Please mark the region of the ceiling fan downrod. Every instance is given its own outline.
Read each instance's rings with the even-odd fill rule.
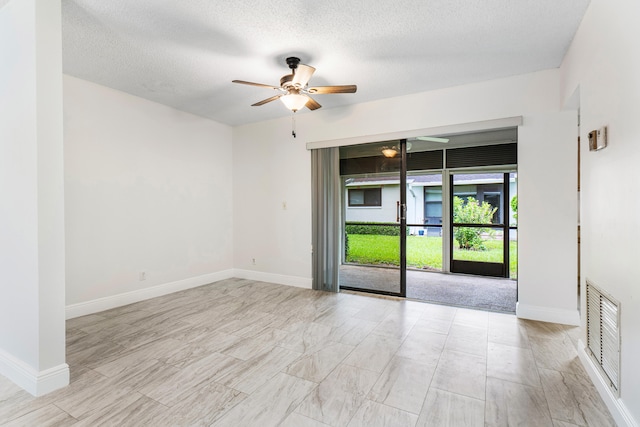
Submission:
[[[291,70],[294,75],[297,68],[299,63],[300,63],[300,59],[296,57],[288,57],[287,59],[286,57],[286,62]]]

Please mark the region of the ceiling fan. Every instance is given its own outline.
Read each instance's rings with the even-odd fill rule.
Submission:
[[[356,93],[357,85],[323,86],[308,87],[308,83],[316,68],[304,64],[300,64],[300,59],[296,57],[287,57],[286,62],[291,70],[291,74],[287,74],[281,78],[279,87],[240,80],[234,80],[231,82],[242,84],[267,88],[278,90],[279,94],[255,103],[251,106],[260,106],[275,100],[280,99],[291,111],[295,112],[306,106],[311,110],[316,110],[322,106],[309,95],[314,94]]]
[[[419,136],[406,141],[406,152],[410,151],[412,147],[412,143],[411,140],[415,141],[416,140],[431,142],[442,143],[448,143],[450,139],[446,138],[426,136]],[[400,153],[400,146],[395,146],[395,145],[391,147],[385,146],[382,147],[381,151],[384,156],[388,158],[392,158]]]
[[[415,139],[423,141],[432,142],[447,143],[449,142],[449,138],[445,138],[426,136],[418,136],[420,137],[416,137]]]

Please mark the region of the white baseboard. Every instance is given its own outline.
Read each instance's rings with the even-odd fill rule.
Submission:
[[[309,289],[312,289],[312,279],[303,277],[282,275],[249,270],[235,269],[234,272],[234,277],[244,279],[260,281],[285,285]]]
[[[218,281],[234,277],[234,269],[226,270],[159,285],[124,293],[66,306],[66,318],[68,319],[99,312],[156,297],[204,285]]]
[[[580,360],[610,412],[619,427],[640,427],[634,419],[624,403],[620,398],[615,395],[603,377],[600,371],[586,351],[586,347],[580,339],[578,345],[578,353]]]
[[[575,326],[580,326],[581,322],[580,315],[577,309],[575,310],[568,310],[546,307],[536,306],[525,304],[518,302],[516,305],[516,316],[519,318],[570,325]]]
[[[22,361],[5,352],[0,349],[0,373],[31,394],[35,396],[41,396],[53,391],[64,387],[69,384],[69,366],[65,363],[43,371],[37,371]]]

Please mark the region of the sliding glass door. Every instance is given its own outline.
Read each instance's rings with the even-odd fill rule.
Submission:
[[[402,231],[405,210],[403,200],[406,196],[401,172],[402,156],[402,141],[392,141],[362,146],[346,147],[341,150],[341,171],[343,182],[343,213],[344,219],[343,262],[340,268],[340,288],[346,289],[370,291],[388,295],[405,296],[401,271],[403,267],[405,235]]]
[[[460,138],[460,145],[448,144],[449,138],[429,138],[380,142],[340,148],[340,171],[342,186],[343,243],[339,276],[340,288],[407,297],[407,288],[417,289],[440,276],[424,276],[425,272],[461,273],[502,277],[514,277],[513,260],[515,256],[515,214],[511,202],[515,192],[516,143],[475,146],[467,146],[469,138]]]

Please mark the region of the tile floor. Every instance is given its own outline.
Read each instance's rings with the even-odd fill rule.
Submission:
[[[71,368],[71,384],[66,388],[36,399],[0,376],[0,425],[21,426],[284,426],[291,427],[320,426],[549,426],[554,427],[615,425],[576,356],[577,329],[555,324],[519,320],[511,315],[342,293],[332,294],[239,279],[232,279],[67,321],[67,360]]]

